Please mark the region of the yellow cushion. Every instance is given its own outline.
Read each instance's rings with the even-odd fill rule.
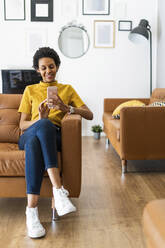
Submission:
[[[146,105],[142,102],[138,100],[132,100],[125,102],[121,104],[114,110],[112,115],[114,118],[118,118],[119,120],[120,116],[120,111],[123,107],[138,106],[144,106]]]

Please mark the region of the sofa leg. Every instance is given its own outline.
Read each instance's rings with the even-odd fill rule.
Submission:
[[[54,221],[59,220],[59,217],[55,208],[52,208],[52,220]]]
[[[108,148],[110,144],[110,142],[108,138],[106,138],[106,148]]]
[[[122,174],[128,173],[127,172],[127,160],[122,160]]]
[[[59,219],[59,217],[55,208],[54,199],[53,197],[52,199],[52,220],[55,221]]]

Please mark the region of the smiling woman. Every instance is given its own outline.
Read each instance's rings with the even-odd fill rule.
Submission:
[[[58,83],[55,77],[60,65],[60,59],[57,53],[52,49],[48,47],[44,47],[37,50],[33,58],[33,66],[37,72],[41,74],[42,80],[39,84],[35,84],[27,86],[24,92],[18,112],[21,112],[20,127],[23,133],[20,137],[19,142],[19,150],[25,150],[25,169],[27,192],[28,204],[26,209],[26,213],[28,234],[31,238],[36,238],[44,236],[46,232],[39,219],[37,205],[42,181],[45,170],[47,171],[53,187],[53,195],[56,200],[54,204],[58,214],[60,216],[76,211],[76,207],[71,202],[68,197],[69,192],[62,186],[58,166],[57,152],[61,150],[61,121],[65,114],[78,114],[89,120],[93,119],[93,114],[85,104],[77,93],[72,87],[71,85]],[[54,95],[47,97],[47,87],[56,86],[57,91]]]
[[[39,63],[37,71],[38,72],[40,73],[43,80],[43,82],[50,82],[54,81],[56,74],[58,70],[59,66],[56,66],[56,65],[53,59],[49,58],[41,58],[39,61]]]

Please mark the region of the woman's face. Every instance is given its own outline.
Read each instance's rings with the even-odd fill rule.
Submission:
[[[48,57],[44,57],[39,59],[38,64],[39,67],[37,71],[38,72],[40,73],[42,78],[43,82],[48,82],[50,83],[54,81],[55,79],[56,74],[58,70],[58,68],[55,63],[53,59]]]

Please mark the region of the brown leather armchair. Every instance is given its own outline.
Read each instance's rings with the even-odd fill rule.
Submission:
[[[22,96],[23,95],[17,94],[0,94],[0,197],[26,197],[26,189],[24,169],[25,165],[25,152],[20,150],[17,145],[20,134],[19,122],[20,120],[20,113],[18,113],[18,109]],[[61,173],[61,179],[64,186],[70,193],[70,197],[79,197],[81,188],[81,117],[78,115],[66,115],[62,121],[62,152],[59,152],[58,155],[59,165]],[[41,189],[41,197],[52,197],[52,186],[47,173],[45,173]],[[53,215],[55,212],[54,205],[52,200]]]

